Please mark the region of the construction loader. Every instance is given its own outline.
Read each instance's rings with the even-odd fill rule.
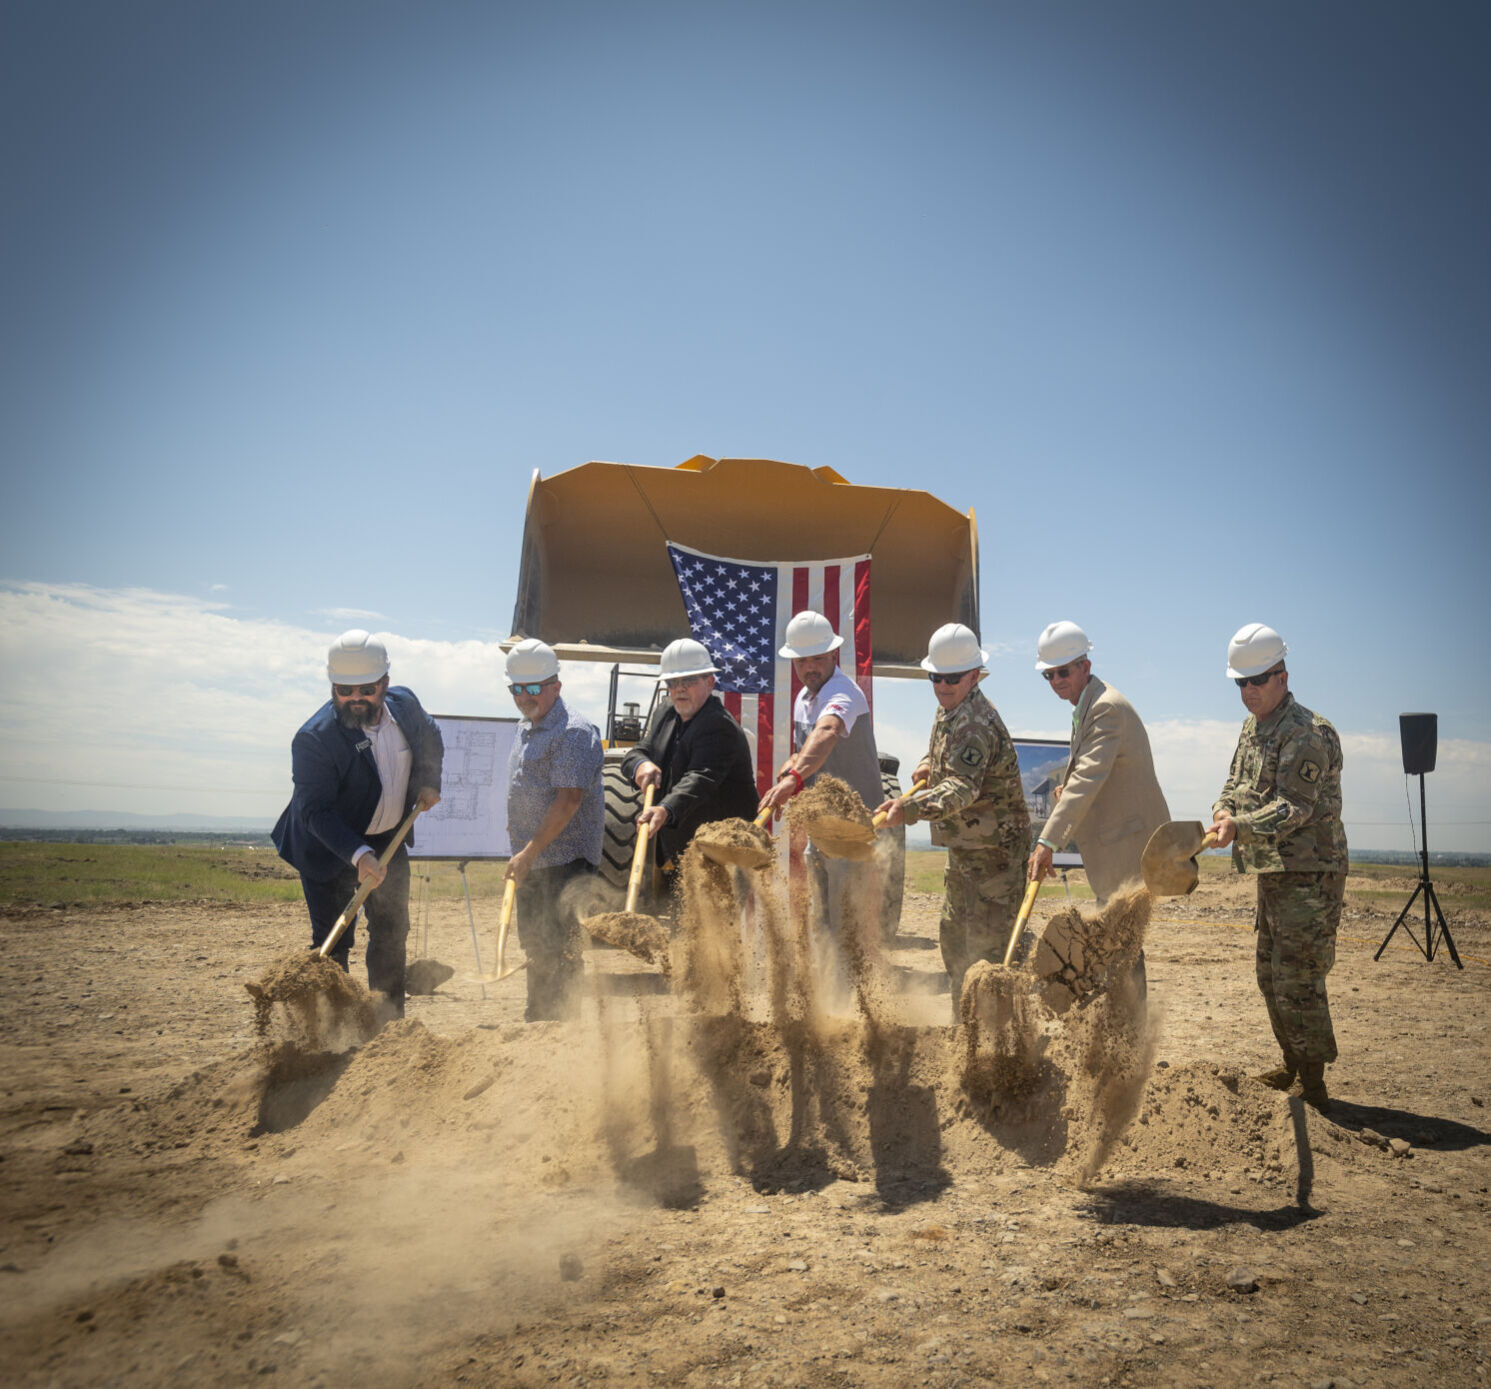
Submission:
[[[733,559],[764,563],[807,562],[856,554],[871,555],[873,672],[878,677],[926,678],[919,664],[930,633],[946,622],[961,622],[979,631],[976,521],[923,491],[853,485],[831,469],[763,459],[713,459],[700,455],[670,469],[595,461],[546,479],[534,472],[528,497],[511,641],[535,636],[554,648],[562,660],[596,660],[613,664],[606,724],[606,842],[602,871],[617,886],[626,884],[640,795],[620,774],[625,748],[638,740],[660,692],[655,672],[663,646],[691,632],[666,542]],[[894,935],[904,883],[904,833],[901,829],[887,876],[884,928]],[[887,797],[900,794],[897,758],[881,757],[882,783]],[[631,697],[618,701],[623,680]]]

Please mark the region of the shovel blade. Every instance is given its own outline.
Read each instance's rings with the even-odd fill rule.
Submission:
[[[1155,896],[1177,896],[1189,894],[1198,885],[1199,875],[1196,856],[1206,842],[1207,830],[1199,821],[1174,821],[1159,826],[1151,836],[1141,856],[1141,871],[1146,888]]]
[[[527,959],[498,973],[491,973],[467,976],[467,981],[484,985],[502,981],[520,972],[527,967]]]

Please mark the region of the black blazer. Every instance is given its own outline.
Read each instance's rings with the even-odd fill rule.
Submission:
[[[364,833],[382,797],[382,784],[365,731],[348,728],[341,723],[330,700],[297,731],[292,743],[293,796],[271,834],[280,856],[308,878],[329,882],[365,843]],[[440,791],[444,745],[437,725],[423,709],[414,693],[405,687],[389,687],[385,705],[411,747],[412,760],[404,810],[406,816],[423,786]]]
[[[670,703],[653,715],[644,739],[627,753],[622,763],[627,780],[634,780],[636,770],[644,760],[654,762],[663,770],[662,795],[656,802],[668,808],[669,820],[657,840],[662,861],[677,858],[701,824],[729,818],[754,819],[759,805],[749,742],[739,724],[726,710],[717,695],[711,694],[691,720],[684,724]]]

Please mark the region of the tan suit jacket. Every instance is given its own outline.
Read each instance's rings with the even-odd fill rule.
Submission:
[[[1125,696],[1093,676],[1086,710],[1073,733],[1062,793],[1040,836],[1062,848],[1075,839],[1093,892],[1104,903],[1125,880],[1140,877],[1140,856],[1153,830],[1170,818],[1167,805],[1155,774],[1148,737],[1141,720]]]

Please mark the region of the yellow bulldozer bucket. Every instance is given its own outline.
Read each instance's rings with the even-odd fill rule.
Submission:
[[[700,455],[672,469],[594,461],[544,480],[535,471],[528,498],[511,640],[537,636],[565,658],[654,663],[665,644],[690,633],[684,606],[664,544],[668,541],[719,556],[760,562],[807,562],[867,553],[871,556],[872,638],[876,675],[923,676],[918,664],[933,630],[955,620],[978,631],[978,565],[975,515],[960,513],[924,491],[852,485],[832,470],[763,459],[712,459]]]

